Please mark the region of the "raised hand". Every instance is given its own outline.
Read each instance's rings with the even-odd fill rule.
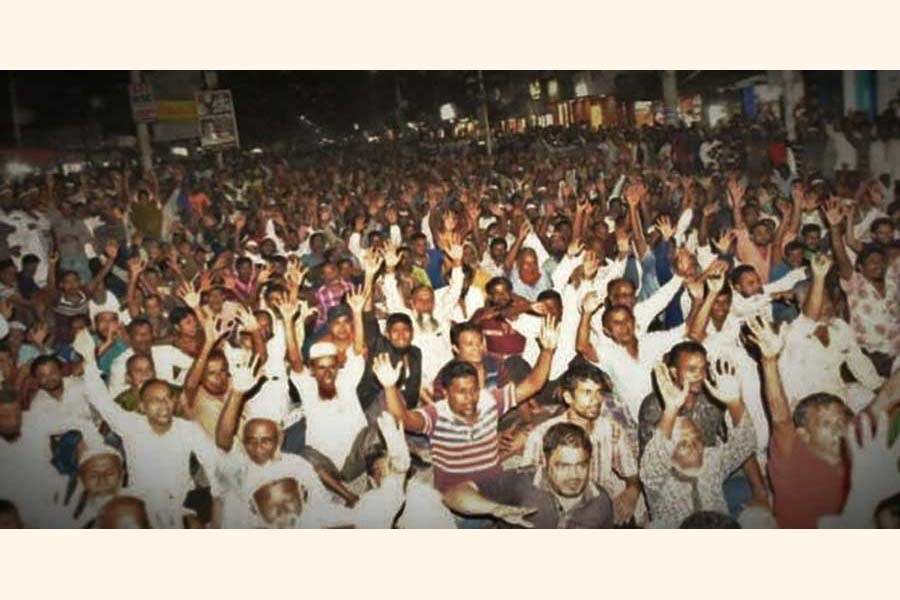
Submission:
[[[43,346],[49,334],[49,327],[44,323],[42,322],[35,325],[28,334],[27,336],[36,346]]]
[[[96,344],[90,332],[86,329],[81,329],[76,335],[72,344],[74,349],[83,359],[88,364],[95,362],[95,358]]]
[[[710,365],[709,374],[705,381],[706,388],[712,395],[725,404],[731,404],[740,400],[740,384],[736,374],[736,367],[730,362],[724,359],[719,359]]]
[[[392,242],[386,241],[383,248],[383,254],[385,266],[390,270],[394,270],[400,262],[400,256],[396,247]]]
[[[409,449],[402,426],[397,421],[388,411],[383,411],[376,420],[386,446],[390,468],[396,473],[405,474],[409,469],[411,463]]]
[[[249,333],[259,331],[260,325],[254,314],[244,306],[240,305],[236,312],[235,316],[237,323],[241,325],[242,330]]]
[[[147,267],[147,262],[142,260],[137,256],[132,256],[127,262],[128,269],[131,280],[136,280]]]
[[[671,223],[671,219],[667,216],[662,216],[657,219],[656,224],[657,229],[666,241],[670,240],[674,236],[675,230]]]
[[[582,312],[592,315],[603,305],[603,301],[595,291],[591,291],[584,296],[581,303],[581,308]]]
[[[720,237],[716,239],[713,239],[713,244],[716,250],[721,254],[728,254],[732,245],[736,239],[736,234],[733,230],[729,229],[724,231]]]
[[[447,210],[442,214],[442,219],[444,227],[444,232],[451,232],[455,230],[457,223],[457,217],[455,213],[451,210]]]
[[[664,402],[666,409],[676,412],[683,406],[687,398],[688,390],[686,387],[682,388],[678,387],[672,378],[668,368],[664,362],[660,361],[654,368],[658,388]]]
[[[857,438],[856,429],[851,422],[846,434],[846,442],[851,461],[851,495],[861,492],[874,504],[900,493],[900,480],[897,476],[897,465],[900,460],[900,442],[895,441],[891,447],[888,433],[890,428],[887,412],[879,413],[875,432],[873,434],[871,419],[865,411],[860,418],[861,440]]]
[[[558,344],[560,329],[556,319],[554,316],[546,316],[542,325],[538,340],[543,350],[555,350]]]
[[[757,315],[746,322],[751,332],[748,335],[749,340],[754,343],[759,347],[763,357],[767,359],[773,359],[778,357],[783,345],[783,341],[773,329],[770,323],[763,319],[762,315]]]
[[[743,198],[747,188],[736,179],[731,179],[728,183],[728,192],[735,206],[738,207],[742,206],[743,202]]]
[[[197,289],[201,294],[209,291],[212,287],[212,277],[209,271],[204,270],[200,272],[198,278]]]
[[[593,279],[599,270],[600,264],[600,260],[596,253],[592,249],[585,252],[582,265],[583,267],[584,277],[587,279]]]
[[[372,370],[381,385],[385,388],[395,387],[399,380],[402,363],[399,363],[395,366],[391,365],[389,354],[383,353],[373,358]]]
[[[827,275],[833,263],[833,261],[826,255],[822,253],[817,253],[813,258],[811,262],[811,268],[814,279],[824,279]]]
[[[233,369],[232,376],[232,385],[233,389],[242,394],[254,387],[263,377],[259,374],[261,365],[260,357],[254,353],[246,364],[242,363],[238,365]]]
[[[193,310],[196,310],[200,305],[200,294],[195,290],[190,282],[185,282],[176,290],[176,295],[183,300],[186,305]]]
[[[269,281],[273,275],[275,270],[274,265],[270,264],[266,264],[257,274],[256,281],[258,285],[262,285]]]
[[[630,238],[628,232],[620,228],[621,229],[616,229],[615,234],[616,244],[619,255],[626,255],[630,250]]]
[[[108,260],[113,261],[115,260],[118,254],[119,248],[118,242],[114,239],[110,238],[106,243],[104,249],[104,253]]]
[[[842,222],[844,215],[839,199],[833,196],[828,200],[826,202],[823,211],[829,226],[833,227],[837,226]]]
[[[584,250],[584,244],[580,241],[576,239],[569,245],[567,250],[567,254],[570,258],[574,258],[581,254]]]
[[[346,294],[346,299],[347,303],[355,315],[363,312],[366,302],[366,295],[364,291],[361,287],[358,286]]]
[[[279,317],[280,317],[286,326],[289,326],[298,315],[297,305],[296,304],[276,297],[273,299],[272,306],[277,312]]]
[[[447,246],[446,253],[450,260],[455,265],[459,265],[462,263],[463,253],[463,247],[460,241],[460,236],[457,234],[453,234],[447,237]]]
[[[511,505],[499,504],[489,513],[494,517],[512,525],[516,525],[527,528],[532,528],[535,526],[524,518],[536,512],[537,508],[515,506]]]
[[[213,346],[230,334],[234,325],[234,321],[226,321],[222,318],[203,317],[202,319],[206,343]]]
[[[366,280],[374,280],[375,276],[385,261],[383,254],[368,253],[365,257],[363,263]]]

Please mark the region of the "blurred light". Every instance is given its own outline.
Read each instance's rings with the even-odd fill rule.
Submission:
[[[35,171],[32,167],[24,163],[16,161],[11,161],[5,164],[5,170],[8,177],[17,178],[24,177]]]
[[[172,155],[185,157],[189,157],[189,150],[185,147],[177,146],[173,146],[170,151]]]
[[[263,150],[261,148],[255,147],[250,150],[250,154],[253,155],[259,155],[263,154]]]
[[[578,81],[575,86],[575,93],[576,97],[583,97],[588,95],[588,88],[587,83],[583,81]]]
[[[360,128],[358,123],[354,123],[353,125],[353,129],[356,131],[360,130],[358,129]]]
[[[547,85],[548,95],[551,98],[555,98],[558,96],[559,88],[557,80],[554,79],[549,81]]]
[[[529,90],[530,96],[532,100],[539,100],[541,96],[541,85],[539,80],[535,80],[529,84]]]
[[[440,115],[441,119],[446,121],[450,121],[456,118],[456,109],[452,103],[445,103],[440,108]]]

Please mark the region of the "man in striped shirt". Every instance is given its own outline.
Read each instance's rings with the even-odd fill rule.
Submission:
[[[541,353],[531,372],[519,384],[513,384],[488,392],[479,385],[478,373],[471,364],[461,361],[452,361],[442,371],[442,385],[446,392],[446,399],[422,408],[409,411],[396,386],[400,365],[392,366],[387,355],[380,355],[373,363],[373,370],[384,388],[387,408],[404,426],[407,431],[425,434],[431,443],[435,487],[441,492],[463,481],[489,481],[500,474],[498,423],[500,418],[519,403],[538,393],[546,383],[559,332],[555,319],[549,316],[544,322],[540,335]]]

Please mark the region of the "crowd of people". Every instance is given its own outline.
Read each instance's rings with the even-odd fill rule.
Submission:
[[[100,167],[67,177],[52,173],[3,185],[0,200],[0,525],[31,528],[134,527],[172,528],[335,527],[461,528],[754,527],[894,527],[900,524],[900,410],[900,162],[897,120],[881,121],[860,147],[858,121],[824,125],[801,119],[802,154],[773,124],[720,128],[715,135],[695,127],[607,130],[563,147],[520,136],[501,137],[491,158],[478,145],[440,153],[366,144],[299,156],[234,156],[222,162],[174,160],[145,171]]]

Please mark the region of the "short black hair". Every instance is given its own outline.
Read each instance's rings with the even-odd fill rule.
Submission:
[[[30,373],[31,377],[36,377],[37,370],[44,365],[50,363],[56,364],[57,367],[61,369],[64,363],[55,355],[42,355],[33,360],[30,367]]]
[[[452,382],[456,379],[466,377],[472,377],[478,380],[478,373],[474,366],[465,361],[457,360],[451,360],[439,371],[439,377],[441,385],[445,390],[450,388]]]
[[[802,226],[800,230],[801,236],[805,236],[809,233],[814,232],[821,232],[821,228],[818,224],[814,223],[807,223]]]
[[[139,327],[145,326],[150,327],[152,332],[152,325],[148,319],[141,317],[137,317],[128,324],[126,328],[127,333],[130,335]]]
[[[490,294],[493,289],[497,286],[502,284],[506,286],[511,292],[512,288],[512,282],[507,278],[503,276],[497,276],[490,279],[485,286],[485,290]]]
[[[870,243],[865,245],[864,245],[857,256],[856,265],[857,267],[861,267],[872,256],[878,254],[884,257],[885,253],[885,248],[879,244],[875,243]]]
[[[812,409],[824,408],[833,405],[839,405],[848,416],[852,418],[853,413],[840,397],[827,393],[822,392],[812,394],[801,399],[795,408],[793,414],[793,423],[796,428],[806,427],[809,411]]]
[[[183,320],[189,316],[194,315],[194,311],[187,307],[177,306],[170,312],[169,319],[170,323],[174,326],[178,326]]]
[[[726,514],[714,511],[698,511],[687,517],[680,525],[680,529],[741,529],[740,524],[732,517]]]
[[[172,386],[167,381],[157,378],[153,378],[145,382],[141,387],[139,391],[139,397],[143,401],[144,395],[149,388],[154,385],[158,384],[162,384],[166,386],[171,394]]]
[[[5,260],[0,260],[0,270],[2,270],[10,268],[16,269],[16,265],[12,259],[3,259]]]
[[[637,289],[634,282],[627,278],[623,277],[619,277],[613,279],[608,282],[606,290],[607,292],[607,302],[610,299],[613,288],[617,285],[623,283],[627,283],[635,292]]]
[[[461,335],[466,332],[476,332],[480,335],[483,335],[482,327],[476,323],[469,321],[464,321],[466,322],[457,323],[452,326],[450,332],[450,337],[451,345],[458,346]]]
[[[386,320],[385,329],[388,330],[395,325],[401,323],[407,325],[411,330],[413,326],[412,320],[406,313],[397,313],[391,313]]]
[[[544,458],[548,463],[553,451],[562,446],[584,449],[590,457],[593,451],[593,445],[586,431],[581,427],[575,424],[562,422],[552,426],[545,432],[542,442],[542,447]]]
[[[608,376],[599,368],[585,361],[573,361],[560,378],[559,383],[559,389],[573,394],[579,381],[591,381],[599,385],[607,392],[612,392],[613,386]]]
[[[673,367],[677,365],[678,359],[682,354],[702,354],[705,358],[707,355],[707,351],[701,343],[691,340],[687,340],[678,343],[669,350],[665,357],[665,362],[667,366]]]
[[[492,248],[497,245],[508,245],[506,239],[505,239],[501,237],[493,237],[489,243],[489,247]]]
[[[40,262],[40,258],[34,254],[26,254],[22,259],[22,265],[24,266],[30,264],[36,264]]]
[[[252,267],[252,261],[249,257],[243,256],[236,258],[235,265],[235,267],[238,267],[243,264],[250,264]]]
[[[881,217],[874,219],[870,226],[870,233],[874,234],[879,227],[883,225],[887,225],[894,229],[894,224],[892,220],[888,217]]]
[[[805,249],[804,245],[800,242],[796,240],[792,240],[784,246],[784,254],[794,251],[801,250],[799,251],[804,251]]]
[[[604,309],[601,319],[602,326],[605,327],[607,326],[608,318],[612,316],[612,314],[618,311],[623,311],[629,314],[633,318],[634,318],[632,309],[626,306],[622,305],[612,305]]]
[[[753,266],[744,264],[745,265],[739,265],[733,269],[729,278],[732,285],[738,285],[742,276],[747,273],[751,272],[756,273],[756,270]]]
[[[537,297],[537,302],[542,302],[546,300],[553,300],[557,302],[562,303],[562,299],[560,293],[553,289],[548,289],[539,293]]]

